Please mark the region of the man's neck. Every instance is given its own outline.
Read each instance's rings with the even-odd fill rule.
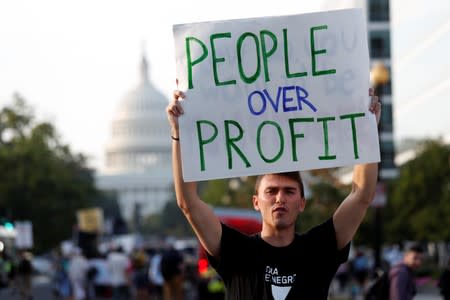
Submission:
[[[272,246],[277,247],[284,247],[290,245],[293,241],[295,237],[295,231],[293,227],[287,228],[281,230],[272,228],[268,228],[263,226],[263,228],[261,232],[261,237],[264,241]]]

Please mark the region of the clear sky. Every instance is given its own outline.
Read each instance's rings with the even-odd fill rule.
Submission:
[[[321,10],[325,1],[261,0],[230,0],[219,2],[200,0],[183,1],[179,0],[166,1],[132,0],[125,1],[105,0],[15,0],[0,2],[0,108],[10,102],[15,91],[21,94],[35,109],[39,120],[50,120],[56,127],[64,143],[68,143],[75,152],[81,152],[90,157],[92,167],[103,167],[104,146],[110,138],[110,126],[118,104],[124,95],[138,83],[140,59],[144,50],[150,65],[150,78],[155,85],[168,99],[175,86],[175,76],[172,25],[179,23],[304,13]],[[450,133],[450,57],[447,53],[450,49],[450,5],[448,0],[411,1],[391,0],[392,20],[393,66],[395,125],[395,138],[411,136],[420,137]]]
[[[450,135],[450,15],[450,0],[433,0],[429,1],[413,0],[406,1],[394,0],[391,7],[392,27],[391,39],[392,39],[393,78],[395,122],[395,134],[398,138],[411,136],[422,137],[428,136]]]

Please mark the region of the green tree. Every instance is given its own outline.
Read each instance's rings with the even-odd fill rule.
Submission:
[[[177,204],[176,201],[168,201],[161,214],[160,225],[164,230],[164,234],[167,235],[179,236],[194,235],[189,224],[185,217],[182,213]]]
[[[144,233],[155,235],[174,236],[193,236],[194,234],[188,222],[178,206],[176,202],[175,193],[173,190],[168,201],[160,213],[154,214],[146,217],[144,221],[143,228]]]
[[[224,207],[249,208],[253,208],[252,197],[254,193],[254,185],[257,177],[251,176],[252,177],[232,178],[213,180],[206,182],[202,182],[199,187],[199,192],[203,200],[213,206]]]
[[[120,218],[122,217],[120,207],[119,205],[117,192],[113,191],[97,191],[96,196],[93,202],[93,206],[101,208],[103,212],[104,218],[112,219],[115,218]]]
[[[198,184],[199,193],[202,199],[209,204],[213,206],[227,206],[231,205],[233,199],[228,195],[228,180],[224,179],[220,179],[218,180],[211,180],[206,182],[202,182]]]
[[[326,169],[318,169],[309,171],[309,175],[312,179],[312,182],[309,186],[309,190],[311,191],[311,195],[307,199],[305,210],[299,217],[297,226],[298,230],[303,231],[307,230],[319,224],[332,216],[339,204],[344,200],[348,193],[350,188],[347,186],[340,184],[339,180],[334,168],[328,168]],[[307,185],[307,181],[303,180],[305,185]]]
[[[75,217],[76,210],[91,206],[92,200],[98,195],[94,186],[93,173],[86,165],[86,158],[80,154],[73,154],[68,146],[61,143],[55,128],[49,122],[36,122],[33,111],[19,95],[14,95],[13,104],[5,107],[0,111],[0,214],[15,220],[30,220],[33,224],[35,250],[39,251],[48,249],[64,239],[70,238],[73,226],[76,222]]]
[[[390,188],[391,192],[385,212],[386,234],[388,241],[395,242],[406,240],[422,240],[433,241],[450,240],[450,147],[439,140],[429,140],[424,142],[416,158],[403,165],[400,169],[400,175]]]

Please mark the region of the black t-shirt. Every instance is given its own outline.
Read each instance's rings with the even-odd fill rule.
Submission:
[[[227,299],[240,300],[256,299],[261,300],[287,300],[291,299],[302,300],[326,300],[328,296],[328,289],[339,265],[348,259],[350,243],[342,250],[337,250],[336,237],[332,218],[302,234],[296,234],[294,241],[286,247],[273,247],[261,239],[260,235],[248,236],[222,224],[221,255],[219,261],[209,256],[211,264],[221,276],[226,286],[227,294]]]

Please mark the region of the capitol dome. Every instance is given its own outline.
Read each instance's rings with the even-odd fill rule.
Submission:
[[[170,163],[170,132],[165,111],[168,100],[153,85],[149,80],[147,59],[143,57],[141,62],[140,71],[140,83],[132,90],[126,94],[119,104],[118,108],[112,122],[111,138],[106,147],[106,173],[113,174],[122,173],[135,173],[144,172],[150,169],[154,170],[159,167],[163,169],[167,168]]]

